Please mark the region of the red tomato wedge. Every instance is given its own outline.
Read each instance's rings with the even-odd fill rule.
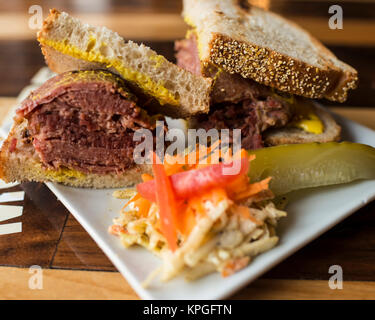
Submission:
[[[247,174],[249,167],[249,157],[243,157],[243,158],[235,160],[229,163],[213,164],[203,168],[186,171],[174,174],[169,177],[172,188],[177,199],[186,199],[196,195],[199,195],[212,188],[216,188],[224,187],[235,180],[242,175]],[[155,203],[157,201],[156,192],[156,177],[155,180],[148,181],[137,185],[137,192],[144,198]],[[235,174],[229,174],[231,169],[232,168],[239,168]]]
[[[156,156],[154,153],[154,159],[152,167],[154,178],[153,183],[154,181],[154,195],[156,195],[156,202],[159,208],[159,212],[161,224],[161,230],[167,241],[170,249],[174,252],[177,248],[177,229],[176,225],[177,209],[177,205],[175,197],[171,183],[167,175],[163,165],[156,162]]]

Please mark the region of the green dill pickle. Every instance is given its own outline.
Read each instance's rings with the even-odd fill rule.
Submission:
[[[275,195],[285,194],[291,191],[306,188],[338,184],[346,183],[357,180],[366,179],[375,179],[375,148],[362,144],[347,142],[331,142],[329,143],[316,143],[283,145],[255,150],[249,151],[250,154],[255,154],[257,158],[250,163],[250,178],[252,182],[258,181],[267,177],[271,176],[270,188]]]

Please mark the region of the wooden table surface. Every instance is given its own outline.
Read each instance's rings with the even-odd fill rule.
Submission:
[[[0,235],[0,299],[139,299],[135,293],[85,231],[69,212],[43,184],[26,183],[0,192],[25,191],[25,200],[10,204],[24,207],[22,216],[1,223],[22,222],[22,232],[9,235]],[[375,201],[367,205],[236,294],[233,298],[244,299],[375,299]],[[341,58],[358,69],[360,76],[360,86],[350,96],[342,107],[323,101],[338,113],[369,127],[375,130],[375,37],[375,3],[371,1],[336,1],[344,10],[344,30],[328,30],[328,8],[331,2],[298,0],[268,1],[257,0],[260,4],[283,14],[300,23],[328,45]],[[153,1],[93,1],[89,8],[80,1],[59,1],[59,8],[75,14],[88,22],[107,25],[125,37],[144,42],[173,61],[173,39],[183,36],[186,28],[179,16],[181,5],[177,0]],[[29,83],[31,77],[44,63],[32,31],[27,28],[28,10],[33,1],[0,2],[0,97],[0,121],[15,102],[15,97],[23,87]],[[329,274],[328,270],[331,265],[339,265],[343,268],[344,290],[331,290],[328,285]],[[43,268],[43,290],[31,290],[28,285],[31,275],[28,268],[36,264]],[[57,2],[51,0],[42,2],[44,13]]]

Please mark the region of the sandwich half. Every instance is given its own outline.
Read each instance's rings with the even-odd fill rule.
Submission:
[[[14,125],[0,152],[0,178],[7,182],[18,181],[52,181],[78,187],[89,187],[100,188],[123,187],[141,181],[141,174],[151,169],[146,165],[137,165],[134,160],[133,151],[140,142],[135,141],[134,134],[138,129],[147,129],[151,131],[155,141],[155,128],[157,120],[163,120],[166,115],[180,117],[208,111],[211,86],[211,80],[191,73],[178,67],[146,46],[124,41],[118,34],[103,27],[94,27],[84,24],[67,14],[52,10],[38,36],[48,66],[58,74],[29,95],[17,110]]]
[[[104,27],[97,27],[86,24],[64,12],[61,13],[53,8],[43,24],[43,28],[38,33],[38,39],[47,64],[51,70],[57,73],[76,70],[106,69],[122,77],[137,94],[146,96],[149,108],[153,107],[165,114],[176,117],[183,117],[200,112],[207,112],[209,108],[209,97],[211,81],[192,74],[183,70],[143,44],[139,45],[131,41],[126,41],[116,33]]]
[[[345,101],[349,89],[355,89],[358,80],[357,71],[337,58],[326,47],[297,25],[271,12],[249,5],[247,1],[231,0],[184,0],[183,16],[190,28],[185,39],[175,43],[177,64],[195,74],[199,74],[213,79],[213,88],[211,94],[211,107],[208,115],[193,117],[191,126],[199,125],[205,128],[242,128],[242,147],[254,149],[267,145],[291,143],[336,141],[340,139],[340,128],[329,113],[309,102],[308,98],[323,98],[340,102]]]

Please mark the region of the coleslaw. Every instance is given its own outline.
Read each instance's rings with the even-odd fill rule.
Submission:
[[[118,236],[125,247],[141,245],[162,259],[162,265],[145,280],[144,286],[148,286],[155,277],[159,276],[163,282],[183,274],[186,280],[194,280],[213,272],[220,272],[223,277],[229,276],[247,266],[255,256],[274,247],[278,241],[275,230],[278,219],[286,216],[286,212],[277,209],[272,201],[273,195],[269,188],[270,177],[258,182],[250,182],[248,173],[251,162],[255,157],[250,155],[244,150],[233,155],[229,148],[224,152],[214,147],[202,150],[202,148],[184,155],[181,162],[181,156],[166,156],[163,164],[158,164],[154,154],[153,176],[146,174],[142,176],[144,182],[137,185],[135,195],[126,203],[120,215],[109,229],[110,233]],[[224,169],[235,164],[240,164],[241,168],[236,174],[224,175]],[[189,155],[197,160],[195,164],[188,164]],[[214,161],[220,158],[221,162]]]

